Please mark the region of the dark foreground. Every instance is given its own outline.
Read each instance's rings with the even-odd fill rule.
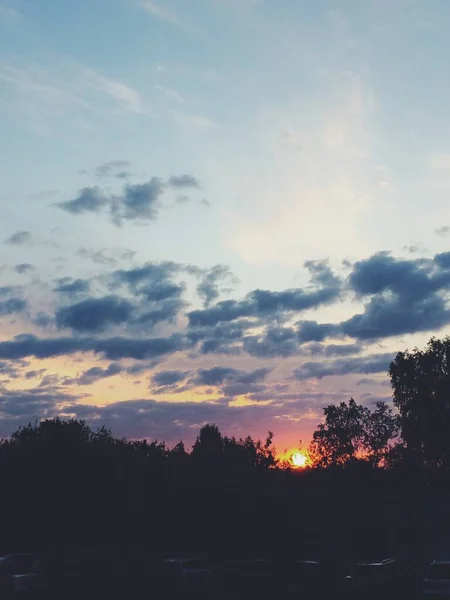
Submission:
[[[58,598],[113,599],[148,597],[171,600],[245,599],[338,598],[344,600],[354,600],[361,598],[396,598],[419,598],[421,590],[421,572],[403,560],[394,558],[344,566],[336,561],[257,559],[230,560],[225,558],[189,557],[167,558],[127,551],[120,556],[89,556],[89,551],[83,556],[66,548],[58,555],[37,556],[32,554],[13,554],[0,559],[1,598],[46,599]]]

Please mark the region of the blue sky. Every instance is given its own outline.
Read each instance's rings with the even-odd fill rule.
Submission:
[[[445,335],[449,321],[447,276],[450,233],[450,125],[446,116],[450,100],[448,23],[450,6],[445,0],[332,1],[206,0],[96,0],[70,3],[57,0],[0,0],[0,159],[3,168],[1,238],[3,242],[0,350],[3,402],[0,432],[5,435],[25,420],[59,414],[84,417],[94,423],[106,422],[119,434],[191,441],[199,424],[213,419],[228,433],[262,435],[270,426],[278,436],[279,446],[295,444],[299,438],[308,439],[325,403],[354,398],[367,403],[390,396],[385,370],[396,351],[423,345],[431,335]]]

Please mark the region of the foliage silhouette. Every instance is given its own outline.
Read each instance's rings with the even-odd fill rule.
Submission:
[[[352,398],[348,403],[342,402],[338,405],[330,405],[324,408],[325,422],[320,424],[315,432],[309,449],[313,462],[319,467],[342,466],[362,459],[377,467],[387,456],[392,446],[393,441],[397,438],[399,426],[398,417],[392,413],[392,409],[385,403],[377,400],[374,411],[356,403]]]
[[[162,441],[117,439],[108,428],[92,429],[83,421],[57,419],[25,425],[0,443],[0,476],[4,493],[0,495],[0,509],[4,516],[0,552],[35,550],[65,565],[81,560],[102,562],[106,560],[111,577],[124,572],[135,582],[140,578],[135,574],[142,557],[206,554],[210,557],[254,558],[262,556],[279,561],[302,557],[321,559],[330,573],[340,573],[353,560],[393,554],[405,556],[419,566],[428,558],[436,536],[446,531],[450,537],[450,523],[444,517],[450,483],[447,468],[450,458],[449,372],[450,340],[431,340],[426,350],[400,353],[390,367],[396,412],[382,401],[369,408],[351,401],[324,408],[324,420],[314,433],[310,451],[317,467],[300,472],[280,469],[271,431],[264,441],[223,435],[216,424],[203,425],[190,453],[181,441],[171,449]]]
[[[417,466],[435,467],[450,466],[450,337],[442,340],[432,338],[424,351],[416,350],[398,353],[389,370],[393,391],[394,404],[399,412],[401,425],[402,437],[404,443],[403,454],[406,459]]]

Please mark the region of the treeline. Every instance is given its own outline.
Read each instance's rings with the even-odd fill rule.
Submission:
[[[99,547],[138,546],[147,552],[171,555],[202,552],[251,557],[286,554],[294,557],[357,558],[401,552],[425,553],[436,525],[434,506],[443,505],[442,490],[429,488],[429,472],[442,473],[445,483],[450,457],[450,340],[431,340],[425,350],[400,353],[390,367],[394,409],[379,401],[372,410],[353,401],[325,407],[324,422],[318,426],[309,449],[316,467],[299,473],[279,467],[271,431],[264,441],[223,436],[215,424],[203,426],[190,452],[181,442],[172,448],[159,441],[133,441],[117,438],[104,426],[94,431],[83,421],[57,419],[23,426],[0,444],[0,513],[3,517],[0,551],[49,550],[60,553],[68,544],[85,548]],[[438,529],[450,531],[450,523],[440,523]]]
[[[450,337],[442,340],[432,338],[425,349],[400,352],[390,366],[389,372],[393,393],[394,412],[384,401],[376,402],[374,410],[358,404],[352,399],[347,403],[327,406],[324,410],[325,419],[314,432],[310,450],[314,464],[319,467],[346,466],[362,461],[377,467],[404,469],[412,471],[450,467]]]

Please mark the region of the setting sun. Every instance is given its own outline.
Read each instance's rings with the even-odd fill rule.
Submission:
[[[304,452],[296,452],[291,455],[291,462],[293,467],[298,468],[304,468],[307,466],[308,462],[308,457],[306,453]]]

